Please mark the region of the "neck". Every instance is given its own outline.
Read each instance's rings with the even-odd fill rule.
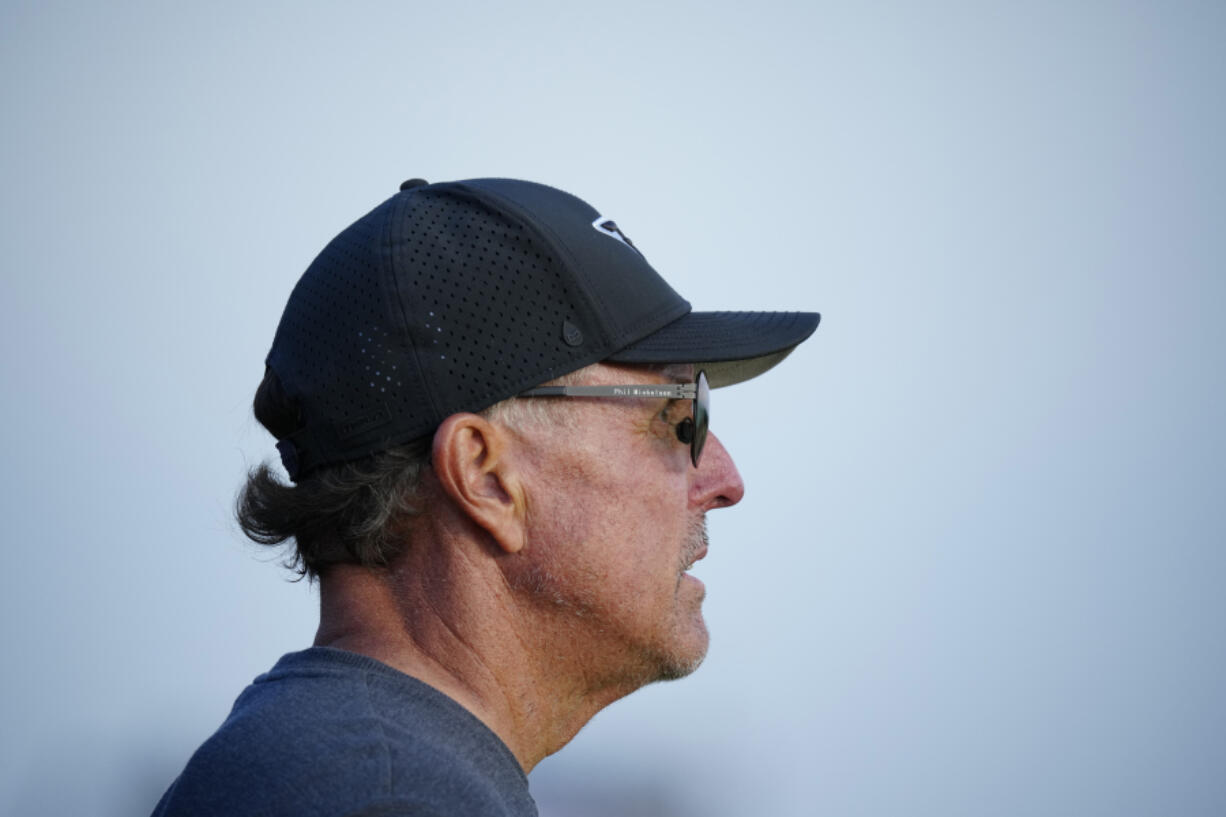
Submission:
[[[420,535],[414,535],[404,554],[384,571],[336,564],[320,579],[321,623],[314,643],[367,655],[429,684],[464,706],[501,738],[527,773],[541,760],[564,746],[600,709],[642,685],[643,679],[631,676],[620,678],[597,672],[597,651],[585,652],[581,645],[591,644],[591,633],[578,632],[578,622],[521,597],[504,579],[496,560],[514,556],[492,555],[480,537],[457,539],[427,523]]]

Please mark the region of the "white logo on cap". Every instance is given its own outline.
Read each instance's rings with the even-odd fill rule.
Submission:
[[[628,237],[621,230],[613,220],[599,216],[592,222],[592,226],[599,232],[617,240],[641,255]]]

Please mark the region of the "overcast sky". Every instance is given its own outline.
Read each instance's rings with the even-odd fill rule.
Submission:
[[[530,777],[544,817],[799,815],[1219,815],[1226,812],[1226,332],[1226,7],[1219,3],[768,3],[4,3],[0,12],[0,219],[4,569],[0,571],[3,725],[0,729],[0,811],[28,816],[145,814],[252,677],[313,639],[317,595],[236,532],[230,504],[246,467],[276,453],[248,409],[281,309],[296,278],[332,236],[416,175],[433,181],[482,176],[524,177],[572,191],[615,220],[696,309],[805,309],[824,313],[818,333],[774,372],[713,395],[713,423],[748,484],[743,504],[711,515],[711,554],[695,570],[707,585],[711,655],[693,678],[647,689],[612,706]]]

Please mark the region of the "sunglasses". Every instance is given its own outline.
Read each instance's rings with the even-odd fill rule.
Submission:
[[[700,370],[694,383],[680,384],[581,385],[577,386],[545,386],[533,388],[519,394],[518,397],[547,397],[551,396],[650,399],[688,399],[692,401],[692,415],[683,419],[674,427],[679,441],[690,446],[692,465],[697,468],[707,435],[709,420],[709,387],[705,372]]]

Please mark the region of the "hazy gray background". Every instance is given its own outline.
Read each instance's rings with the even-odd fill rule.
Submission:
[[[648,689],[613,706],[531,776],[543,815],[1219,815],[1226,812],[1226,331],[1226,8],[1220,3],[487,3],[205,4],[5,2],[0,20],[0,324],[2,487],[0,811],[21,815],[144,814],[253,676],[312,638],[317,597],[238,535],[229,508],[245,467],[275,452],[247,408],[290,286],[330,237],[415,175],[434,180],[505,174],[571,189],[618,222],[696,309],[817,309],[825,315],[817,335],[777,371],[714,396],[715,427],[738,461],[749,491],[741,507],[711,515],[712,555],[697,568],[709,589],[710,659],[692,679]]]

